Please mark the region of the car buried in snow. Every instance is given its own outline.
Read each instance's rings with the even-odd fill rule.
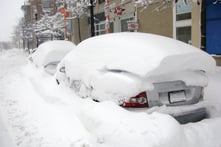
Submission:
[[[75,91],[79,96],[92,98],[94,100],[100,102],[109,100],[114,102],[123,107],[143,108],[165,107],[171,110],[169,114],[175,117],[179,122],[183,123],[200,120],[206,116],[206,111],[205,106],[199,104],[203,101],[204,89],[208,83],[206,73],[214,70],[215,66],[215,61],[210,55],[199,49],[185,43],[169,38],[152,34],[128,32],[129,33],[118,33],[108,34],[90,38],[77,45],[76,49],[67,54],[57,67],[56,78],[57,83],[67,85]]]
[[[37,67],[41,67],[49,74],[53,75],[56,71],[56,67],[57,65],[65,55],[73,49],[74,49],[76,45],[69,41],[61,40],[54,40],[52,41],[48,41],[44,43],[43,43],[37,48],[35,50],[29,57],[29,60]]]

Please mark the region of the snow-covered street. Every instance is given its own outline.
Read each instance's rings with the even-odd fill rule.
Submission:
[[[28,62],[28,55],[20,49],[6,50],[0,51],[0,143],[0,147],[94,147],[163,147],[207,147],[211,146],[216,147],[221,147],[221,131],[220,127],[221,123],[221,92],[219,88],[221,85],[221,68],[217,66],[216,73],[209,74],[209,86],[204,90],[205,100],[210,116],[210,118],[199,122],[180,125],[174,118],[169,115],[156,112],[149,114],[145,111],[141,112],[134,112],[128,111],[112,102],[105,102],[97,103],[89,99],[83,99],[78,96],[70,89],[62,85],[57,85],[54,77],[45,73],[42,69],[36,68]]]

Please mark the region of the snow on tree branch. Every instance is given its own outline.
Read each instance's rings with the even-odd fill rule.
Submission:
[[[96,1],[97,0],[93,0],[93,2],[91,5],[90,0],[59,0],[56,2],[62,6],[65,6],[68,12],[70,13],[72,18],[74,18],[81,17],[81,16],[86,14],[87,16],[88,12],[88,7],[92,5],[94,5],[95,7]]]
[[[183,1],[183,3],[187,4],[187,3],[192,1],[193,2],[198,4],[198,5],[203,1],[201,0],[133,0],[135,5],[135,7],[140,6],[144,7],[145,10],[149,5],[154,4],[156,4],[156,8],[153,10],[158,11],[159,11],[164,9],[168,7],[169,5],[170,7],[172,3],[176,4],[179,1]]]
[[[45,34],[52,35],[56,38],[57,37],[62,36],[64,32],[64,27],[65,27],[63,15],[60,13],[56,13],[56,14],[52,16],[44,15],[43,16],[41,19],[34,24],[33,25],[33,29],[35,33],[37,36],[42,35],[47,35]]]
[[[174,2],[176,3],[180,0],[135,0],[133,1],[137,4],[147,5],[155,3],[159,3],[164,4]],[[195,3],[199,3],[203,0],[181,0],[185,3],[186,3],[190,1],[194,2]],[[217,0],[215,1],[219,1],[221,0]]]

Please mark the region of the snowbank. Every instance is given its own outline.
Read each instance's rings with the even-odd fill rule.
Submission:
[[[209,113],[211,117],[216,117],[221,116],[221,90],[217,90],[221,87],[221,67],[217,67],[215,73],[209,73],[208,75],[209,79],[209,83],[207,88],[206,88],[204,93],[205,101],[207,102]]]
[[[82,122],[85,126],[95,137],[97,141],[98,145],[104,146],[123,147],[121,146],[128,147],[132,147],[137,146],[144,147],[142,146],[155,147],[153,146],[160,147],[162,146],[167,147],[175,147],[179,146],[182,147],[186,147],[185,139],[183,130],[177,122],[171,116],[157,113],[154,113],[150,115],[143,113],[134,113],[127,111],[122,108],[111,102],[105,102],[92,104],[88,102],[81,109],[81,113],[80,117]]]

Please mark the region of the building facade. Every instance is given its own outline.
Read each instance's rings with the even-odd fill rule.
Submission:
[[[42,42],[49,39],[50,38],[46,38],[43,36],[36,36],[36,34],[33,30],[34,24],[36,24],[46,13],[49,17],[50,16],[54,15],[57,11],[56,2],[56,0],[29,0],[25,1],[21,8],[23,10],[24,14],[24,18],[23,35],[23,47],[27,49],[31,49],[35,48]]]
[[[177,39],[182,41],[193,45],[199,47],[201,46],[200,37],[200,30],[201,10],[201,6],[191,2],[188,2],[188,4],[184,4],[183,1],[178,1],[176,6],[171,3],[164,6],[166,7],[161,7],[157,4],[152,4],[145,8],[142,6],[135,7],[133,2],[130,0],[124,0],[123,2],[120,0],[111,1],[110,6],[112,8],[106,8],[105,0],[99,0],[96,5],[94,9],[95,29],[95,35],[100,35],[106,33],[106,28],[107,24],[106,19],[109,14],[110,20],[109,25],[111,33],[117,32],[121,32],[130,31],[150,33],[157,34]],[[89,30],[90,24],[85,24],[85,26],[82,25],[81,29]],[[105,9],[108,9],[108,15],[107,13]],[[90,34],[83,34],[90,36]]]
[[[180,0],[176,4],[172,3],[169,3],[163,6],[159,6],[158,4],[152,4],[146,7],[140,6],[134,7],[134,3],[130,0],[115,0],[110,2],[110,6],[111,8],[108,14],[110,18],[110,21],[108,25],[110,28],[110,32],[121,32],[130,31],[150,33],[157,34],[169,37],[174,38],[202,49],[211,54],[221,55],[221,44],[219,39],[221,35],[220,29],[221,25],[221,1],[218,0],[216,1],[207,0],[200,3],[195,3],[191,1],[184,2]],[[100,35],[106,33],[106,22],[107,14],[106,9],[108,9],[105,4],[105,0],[98,0],[94,10],[95,10],[95,35]],[[217,60],[217,64],[221,65],[221,59],[217,56],[213,56]],[[85,30],[89,30],[90,23],[88,27],[87,24]],[[130,28],[132,24],[134,27]]]
[[[219,0],[215,1],[207,0],[200,3],[195,3],[188,0],[186,4],[181,0],[177,1],[176,6],[173,2],[169,2],[163,5],[159,5],[159,3],[150,4],[146,7],[138,5],[135,7],[132,0],[109,0],[107,5],[105,0],[97,0],[95,5],[93,8],[94,16],[93,14],[94,22],[94,34],[99,35],[107,33],[107,29],[111,33],[128,31],[133,32],[141,32],[157,34],[177,39],[202,49],[211,54],[221,54],[221,45],[219,40],[217,40],[221,34],[220,29],[215,29],[221,27],[221,3]],[[86,14],[79,17],[71,17],[66,20],[66,34],[68,39],[77,44],[87,38],[91,37],[90,29],[91,25],[90,17]],[[56,4],[56,0],[28,0],[28,3],[23,6],[24,13],[26,22],[30,22],[32,24],[41,19],[44,14],[53,15],[58,11]],[[38,42],[39,38],[32,36],[32,42]],[[88,13],[91,12],[89,7]],[[34,46],[39,46],[35,44]]]

